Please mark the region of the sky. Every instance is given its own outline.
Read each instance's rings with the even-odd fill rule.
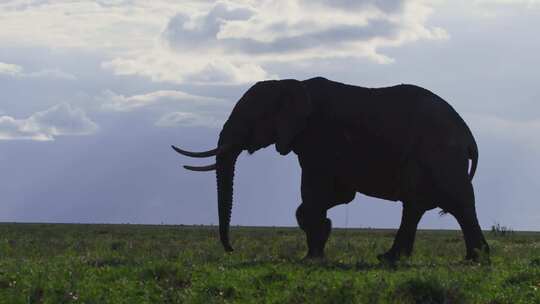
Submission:
[[[207,164],[212,160],[197,160],[179,156],[170,149],[171,143],[193,151],[214,148],[221,127],[237,100],[254,82],[269,79],[325,77],[332,80],[368,87],[379,87],[407,83],[423,86],[448,101],[468,123],[476,138],[480,150],[479,165],[474,181],[479,222],[485,230],[498,223],[516,230],[540,230],[540,157],[540,30],[540,0],[460,0],[446,1],[360,0],[224,1],[110,0],[92,1],[0,0],[0,221],[15,222],[124,223],[141,224],[218,224],[214,173],[187,172],[180,166]],[[296,226],[294,212],[300,201],[300,170],[294,153],[281,157],[272,146],[252,155],[242,154],[237,163],[232,225]],[[355,201],[328,211],[335,227],[397,228],[401,219],[401,204],[357,195]],[[448,215],[440,217],[435,209],[423,216],[420,229],[458,229],[455,219]]]

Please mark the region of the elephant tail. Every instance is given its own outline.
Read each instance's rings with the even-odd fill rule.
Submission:
[[[471,165],[469,174],[470,180],[472,180],[475,174],[477,168],[478,160],[478,147],[474,138],[474,137],[471,136],[471,143],[468,148],[468,152],[469,154],[468,156],[471,160]]]

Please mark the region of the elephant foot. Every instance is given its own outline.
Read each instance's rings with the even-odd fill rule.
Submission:
[[[390,266],[395,267],[397,263],[401,258],[406,257],[409,255],[401,254],[398,252],[391,250],[388,251],[382,254],[377,255],[377,258],[381,264],[389,265]]]
[[[398,256],[391,252],[387,252],[382,254],[377,255],[377,258],[381,264],[389,265],[394,267],[399,259],[399,257]]]
[[[308,248],[308,252],[303,260],[324,260],[324,251],[325,245],[329,237],[331,230],[331,222],[328,218],[324,220],[323,225],[306,230],[306,236]]]
[[[306,254],[306,256],[301,260],[304,261],[321,261],[327,258],[323,255],[318,255]]]
[[[301,260],[304,262],[321,262],[326,260],[324,254],[309,254],[309,253]]]
[[[304,258],[302,259],[305,261],[309,261],[309,260],[313,261],[318,260],[324,260],[325,258],[324,250],[320,248],[315,248],[317,249],[311,248],[308,251],[308,252]]]
[[[472,263],[486,265],[490,265],[491,263],[489,252],[485,250],[484,250],[477,249],[470,252],[465,256],[464,261],[467,263]]]

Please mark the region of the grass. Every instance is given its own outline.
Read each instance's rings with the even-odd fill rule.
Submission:
[[[353,303],[540,303],[540,233],[514,232],[510,234],[486,233],[492,249],[491,266],[461,262],[466,251],[459,231],[419,231],[413,257],[399,263],[395,269],[378,264],[376,255],[389,248],[393,239],[394,230],[334,230],[327,248],[327,260],[323,262],[301,262],[305,251],[304,236],[298,228],[232,228],[231,235],[236,252],[225,254],[216,238],[216,229],[211,227],[171,226],[35,224],[0,224],[0,303]]]

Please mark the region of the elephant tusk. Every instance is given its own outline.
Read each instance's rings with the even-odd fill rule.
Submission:
[[[220,148],[216,148],[208,151],[200,152],[194,152],[183,150],[173,145],[172,144],[172,149],[176,151],[178,153],[186,156],[199,158],[206,157],[215,156],[220,150]]]
[[[188,170],[195,171],[203,172],[204,171],[211,171],[216,170],[216,164],[214,163],[215,164],[204,166],[194,166],[184,165],[183,167]]]
[[[178,153],[187,156],[191,157],[200,158],[214,156],[218,154],[222,153],[230,149],[232,145],[226,144],[223,145],[218,147],[214,149],[202,152],[193,152],[184,150],[177,147],[173,145],[171,145],[172,149],[176,151]]]

